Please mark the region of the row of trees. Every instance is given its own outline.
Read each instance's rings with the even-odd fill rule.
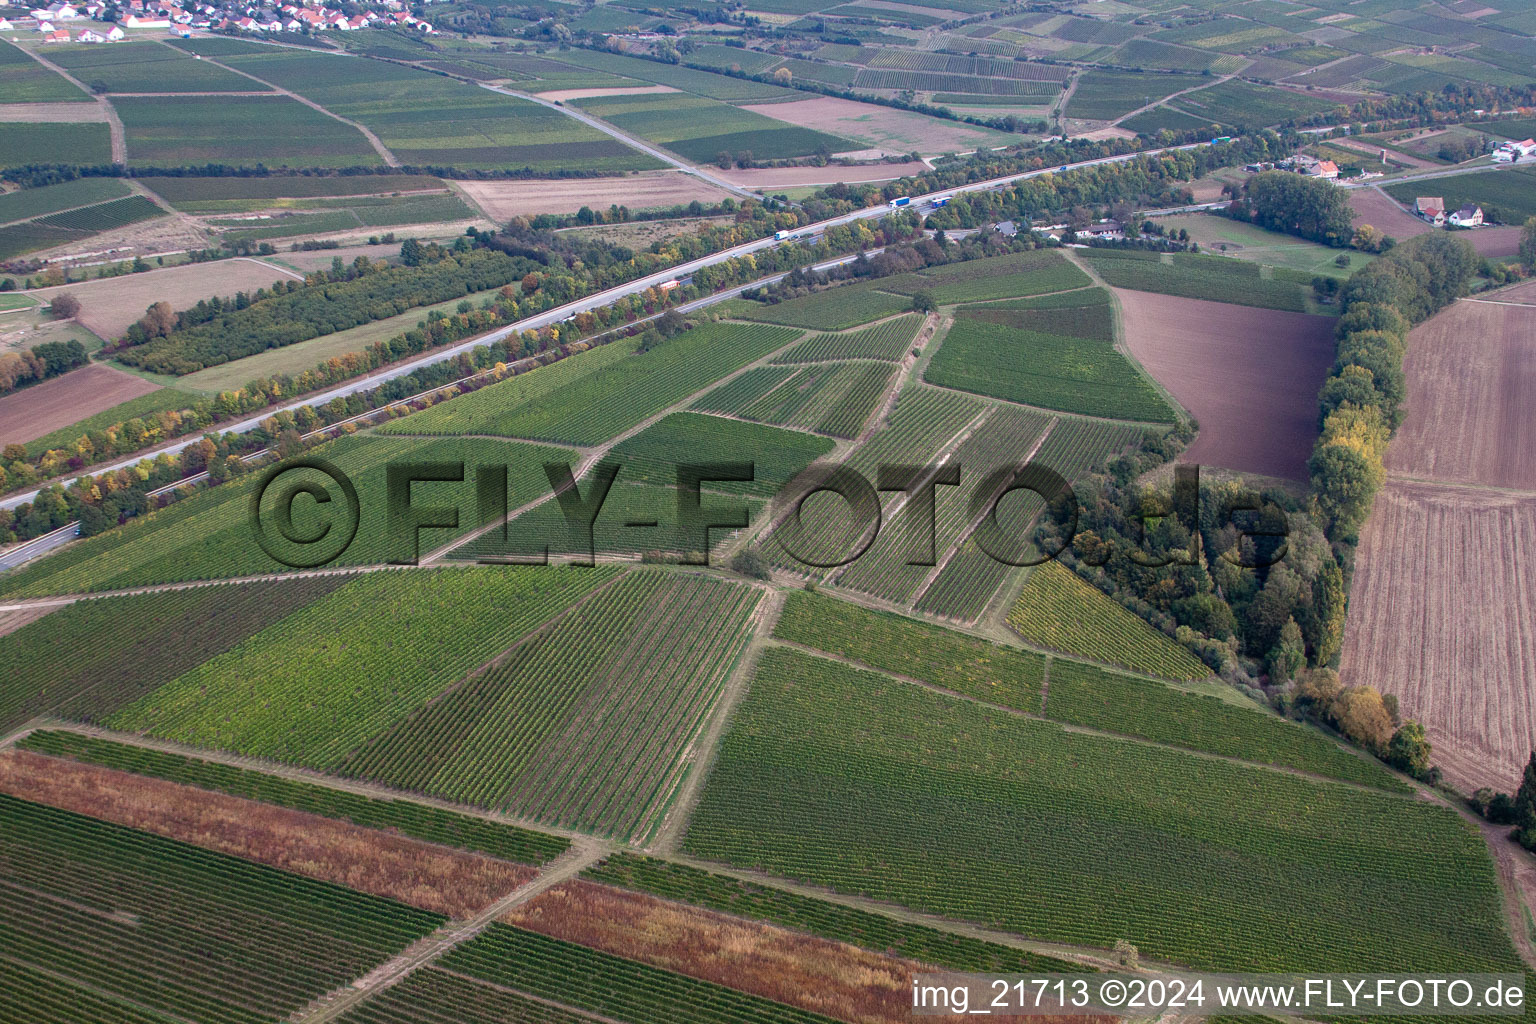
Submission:
[[[1350,245],[1355,233],[1346,193],[1328,180],[1284,171],[1266,171],[1252,176],[1244,183],[1241,193],[1225,211],[1226,215],[1235,219],[1248,221],[1268,229],[1340,248]]]
[[[27,350],[0,353],[0,394],[4,394],[58,375],[88,363],[88,354],[79,340],[71,340],[42,343]]]

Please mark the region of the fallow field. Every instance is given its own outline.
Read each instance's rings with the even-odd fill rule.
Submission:
[[[82,367],[28,388],[0,397],[0,444],[31,442],[98,412],[107,410],[127,401],[161,390],[155,383],[100,363]]]

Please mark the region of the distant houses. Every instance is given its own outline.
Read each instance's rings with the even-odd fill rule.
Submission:
[[[1448,216],[1447,221],[1451,226],[1462,227],[1470,227],[1481,226],[1485,220],[1482,207],[1474,205],[1465,205]]]
[[[1536,157],[1536,140],[1529,138],[1519,141],[1508,141],[1500,145],[1492,154],[1492,158],[1495,162],[1510,163],[1526,158]]]
[[[1420,197],[1415,199],[1415,213],[1423,219],[1436,226],[1443,226],[1446,222],[1446,214],[1444,200],[1440,197]]]

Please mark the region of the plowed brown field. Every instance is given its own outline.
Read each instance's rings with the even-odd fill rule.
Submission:
[[[1390,473],[1447,482],[1536,490],[1536,341],[1536,310],[1492,302],[1462,301],[1412,331],[1404,366],[1407,382],[1406,418],[1385,462]]]
[[[1131,353],[1200,423],[1198,436],[1181,460],[1267,476],[1306,480],[1308,456],[1316,436],[1316,398],[1334,354],[1332,318],[1116,289],[1123,313],[1126,344]]]
[[[0,444],[24,443],[139,396],[158,390],[157,384],[98,363],[94,363],[0,398]]]
[[[1464,300],[1412,331],[1407,358],[1407,416],[1387,455],[1389,478],[1361,535],[1341,669],[1346,683],[1369,683],[1398,696],[1405,714],[1424,721],[1435,749],[1434,759],[1454,785],[1468,792],[1483,785],[1512,790],[1536,741],[1536,495],[1535,413],[1530,399],[1536,386],[1536,307]]]

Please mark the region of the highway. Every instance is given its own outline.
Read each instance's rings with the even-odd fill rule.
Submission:
[[[605,290],[495,330],[419,356],[318,393],[271,408],[242,420],[209,428],[218,432],[248,433],[277,412],[322,405],[338,397],[372,390],[391,380],[408,375],[422,367],[449,360],[459,354],[527,330],[558,324],[568,317],[603,306],[669,280],[687,277],[699,269],[789,243],[767,237],[685,263]],[[1136,157],[1203,147],[1210,143],[1195,143],[1163,149],[1152,149],[1013,174],[912,197],[911,209],[927,207],[938,196],[999,189],[1017,181],[1066,170],[1132,161]],[[883,203],[795,229],[798,236],[818,235],[835,226],[885,218],[894,211]],[[199,442],[203,434],[194,434],[115,462],[90,467],[91,475],[129,468],[141,460],[162,453],[176,454]],[[706,296],[679,307],[687,312],[738,295],[741,290],[773,282],[783,275],[773,275],[758,281]],[[0,556],[0,570],[21,563],[12,561],[21,552],[33,558],[52,547],[28,550],[55,535],[49,535],[16,547]],[[35,488],[0,500],[0,508],[12,509],[32,500],[38,492]],[[818,269],[853,260],[857,253],[819,264]],[[199,477],[190,477],[172,486],[198,482]],[[52,548],[67,542],[69,536],[54,541]]]

